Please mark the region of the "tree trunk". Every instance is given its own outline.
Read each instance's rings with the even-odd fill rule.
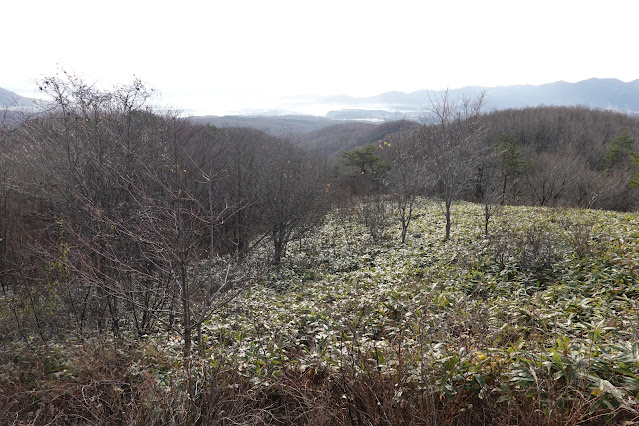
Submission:
[[[491,214],[489,204],[485,204],[485,221],[484,226],[485,236],[488,237],[488,227]]]
[[[501,198],[500,203],[502,205],[504,205],[505,201],[507,187],[507,183],[508,175],[504,175]]]
[[[281,261],[281,259],[283,255],[284,245],[282,241],[278,238],[276,238],[274,242],[274,251],[273,264],[275,265],[279,265]]]
[[[192,331],[191,322],[191,317],[189,308],[189,298],[186,271],[185,265],[181,265],[180,269],[181,291],[182,304],[183,330],[184,343],[183,350],[184,359],[186,360],[190,354],[191,348]]]
[[[446,223],[445,236],[444,241],[448,241],[450,237],[451,221],[451,207],[452,201],[447,200],[446,202],[445,215],[446,219]]]

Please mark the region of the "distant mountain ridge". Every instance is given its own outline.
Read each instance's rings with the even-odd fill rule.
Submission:
[[[561,81],[539,85],[517,85],[492,87],[470,86],[458,89],[449,89],[449,94],[453,99],[464,96],[473,97],[482,91],[486,92],[484,111],[488,112],[496,110],[513,109],[541,106],[584,106],[595,109],[613,110],[630,114],[639,114],[639,80],[625,82],[611,78],[593,78],[574,83]],[[369,97],[336,96],[318,97],[304,102],[327,107],[327,112],[322,118],[340,121],[365,121],[378,122],[405,118],[418,120],[425,113],[431,101],[443,95],[444,91],[421,90],[409,93],[393,91]],[[207,117],[208,121],[222,122],[226,121],[249,126],[255,121],[256,114],[227,117]],[[278,120],[274,127],[295,129],[297,123],[290,122],[296,116],[288,111],[289,116],[275,115],[268,116]],[[261,119],[261,127],[270,127]],[[296,105],[289,105],[288,110],[294,110]],[[331,125],[330,121],[316,124]],[[306,131],[315,129],[305,128]]]
[[[335,96],[320,97],[304,101],[329,106],[323,111],[329,111],[322,117],[305,114],[293,115],[267,114],[250,114],[231,116],[210,116],[190,117],[195,121],[221,126],[234,125],[269,129],[271,133],[302,132],[314,131],[333,124],[345,121],[361,121],[380,122],[402,118],[417,119],[424,114],[431,100],[441,96],[444,91],[420,90],[409,93],[393,91],[369,97]],[[484,90],[486,94],[484,112],[540,106],[585,106],[590,108],[612,110],[632,114],[639,114],[639,79],[627,83],[613,78],[592,78],[574,83],[561,81],[539,85],[519,85],[488,87],[472,86],[449,90],[449,95],[453,98],[473,96]],[[33,108],[35,100],[21,96],[0,87],[0,107]],[[287,110],[295,109],[292,104]]]
[[[21,96],[11,91],[1,88],[0,89],[0,108],[34,108],[36,100],[34,99]]]
[[[574,83],[560,81],[536,86],[530,85],[520,85],[489,87],[472,86],[448,90],[449,94],[453,99],[463,96],[473,96],[485,89],[486,97],[485,111],[508,109],[517,109],[538,106],[574,106],[579,105],[597,109],[608,109],[633,114],[639,114],[639,80],[625,82],[610,78],[593,78]],[[379,116],[379,109],[384,110],[391,114],[403,113],[408,117],[423,113],[430,101],[442,95],[444,91],[420,90],[409,93],[393,91],[374,96],[360,98],[345,96],[327,97],[322,100],[327,103],[338,103],[344,106],[342,110],[357,110],[357,119],[362,119],[362,111],[371,109],[371,120]],[[327,114],[327,117],[339,115],[344,120],[345,114],[332,111]]]

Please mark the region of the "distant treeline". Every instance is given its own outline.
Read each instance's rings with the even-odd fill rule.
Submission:
[[[472,201],[480,202],[501,183],[501,203],[551,206],[570,206],[628,211],[639,207],[639,190],[629,185],[637,168],[632,162],[631,153],[639,150],[639,118],[618,112],[580,107],[536,107],[532,108],[496,111],[482,115],[479,133],[480,142],[473,155],[477,157],[475,175],[467,185],[460,197]],[[397,138],[400,133],[420,132],[424,125],[411,121],[393,121],[371,127],[358,124],[342,124],[319,130],[328,138],[331,133],[337,136],[331,145],[318,146],[319,139],[307,145],[333,154],[340,151],[357,150],[366,145],[375,145],[377,155],[389,162],[388,152],[378,147],[379,141]],[[369,177],[360,175],[357,179],[362,186]],[[351,127],[354,131],[341,137],[341,132]],[[428,195],[437,195],[431,190]],[[378,182],[384,180],[376,176]]]
[[[520,204],[585,207],[628,211],[636,209],[639,204],[639,191],[629,185],[636,168],[631,159],[631,153],[639,149],[639,118],[618,112],[577,107],[539,107],[517,110],[496,111],[484,116],[486,129],[484,144],[496,150],[497,163],[492,167],[499,167],[504,175],[504,162],[516,161],[511,172],[516,180],[508,191],[508,202]],[[516,158],[507,158],[506,154],[516,154]]]

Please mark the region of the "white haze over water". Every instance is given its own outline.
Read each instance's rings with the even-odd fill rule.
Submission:
[[[328,112],[351,108],[354,108],[352,104],[343,103],[319,96],[272,97],[244,96],[217,97],[214,102],[203,96],[195,95],[186,99],[190,108],[182,110],[182,114],[188,116],[215,115],[219,116],[228,115],[309,115],[324,117]],[[397,110],[393,105],[377,103],[358,103],[355,108],[370,110],[384,110],[392,113],[397,112],[400,116],[404,111]],[[163,103],[171,103],[165,95],[159,100]]]

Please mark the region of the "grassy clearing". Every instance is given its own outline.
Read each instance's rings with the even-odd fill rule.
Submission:
[[[136,406],[147,417],[119,419],[126,423],[155,423],[166,418],[171,423],[217,422],[224,424],[557,424],[632,424],[639,419],[639,278],[639,215],[596,211],[504,207],[490,225],[491,237],[482,236],[482,205],[460,204],[454,207],[452,240],[443,242],[444,220],[437,204],[422,202],[406,245],[397,244],[399,227],[391,222],[382,243],[373,243],[364,225],[348,214],[332,216],[316,234],[291,247],[282,268],[268,276],[214,316],[204,327],[204,356],[186,364],[180,360],[181,343],[174,336],[154,336],[123,352],[127,367],[122,370],[114,397],[128,398],[120,412]],[[83,375],[68,368],[69,358],[41,379],[48,383],[74,383]],[[33,397],[43,385],[28,386],[5,368],[3,378]],[[35,398],[33,407],[15,417],[31,422],[44,399]]]

